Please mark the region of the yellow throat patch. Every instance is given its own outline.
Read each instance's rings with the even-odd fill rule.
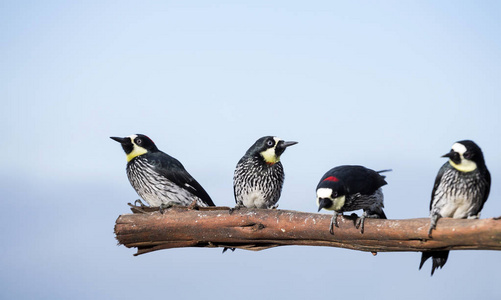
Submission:
[[[338,211],[341,210],[345,203],[345,199],[346,199],[345,195],[344,195],[333,199],[333,203],[332,210]]]
[[[146,154],[148,151],[145,149],[139,146],[134,143],[134,139],[138,136],[137,135],[133,135],[128,138],[130,138],[133,145],[133,150],[128,154],[126,154],[127,163],[128,162],[129,162],[134,158],[141,155]]]
[[[280,139],[276,137],[274,138],[275,142],[275,145],[272,147],[267,149],[267,150],[260,152],[260,154],[264,159],[267,164],[274,164],[280,161],[280,157],[276,155],[276,151],[275,150],[277,145],[280,140]]]
[[[449,162],[453,167],[459,171],[464,172],[471,172],[477,169],[477,166],[475,162],[462,158],[461,163],[459,164],[454,163],[452,160],[449,160]]]
[[[453,167],[459,171],[464,172],[469,172],[473,171],[477,169],[477,167],[476,163],[470,160],[464,158],[464,155],[467,150],[465,146],[459,143],[455,143],[452,147],[453,148],[451,149],[460,154],[460,164],[456,164],[451,160],[449,160],[449,162]]]

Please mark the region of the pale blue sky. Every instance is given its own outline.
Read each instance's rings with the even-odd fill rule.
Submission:
[[[497,179],[501,178],[500,135],[501,5],[495,1],[386,1],[379,3],[356,1],[249,1],[245,4],[228,1],[128,1],[10,1],[0,3],[0,81],[2,148],[0,179],[4,208],[0,224],[5,231],[0,254],[0,299],[121,299],[154,297],[227,299],[359,297],[376,299],[473,298],[492,299],[501,296],[497,284],[501,255],[492,251],[453,251],[446,266],[430,278],[430,263],[418,272],[419,253],[381,253],[375,257],[368,253],[334,248],[308,247],[282,247],[259,252],[238,251],[222,255],[220,249],[174,249],[133,257],[134,250],[116,245],[112,229],[118,215],[130,212],[125,204],[138,198],[125,175],[125,156],[119,145],[107,137],[144,133],[151,137],[160,149],[179,159],[212,197],[216,205],[233,206],[232,175],[237,161],[258,137],[272,135],[300,142],[282,155],[286,177],[280,208],[316,213],[315,186],[327,169],[342,164],[361,164],[374,169],[392,168],[384,188],[387,217],[396,219],[426,217],[434,177],[454,141],[471,138],[483,149],[493,180],[490,197],[481,217],[501,216],[501,192]]]

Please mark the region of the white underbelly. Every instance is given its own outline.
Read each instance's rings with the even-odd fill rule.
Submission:
[[[248,208],[268,208],[263,194],[259,191],[253,191],[246,194],[242,195],[242,199],[241,199],[244,206]]]
[[[448,203],[441,208],[440,213],[442,217],[457,218],[466,218],[468,215],[469,211],[472,206],[472,200],[465,197],[458,197],[453,200],[447,201],[445,202]]]

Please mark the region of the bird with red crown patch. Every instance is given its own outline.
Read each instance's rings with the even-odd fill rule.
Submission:
[[[383,209],[383,195],[381,187],[387,184],[384,178],[380,173],[391,170],[383,170],[377,172],[362,166],[352,165],[344,165],[333,168],[323,175],[316,189],[318,210],[325,209],[334,211],[329,228],[332,235],[334,233],[333,228],[338,227],[337,216],[345,212],[363,209],[362,217],[357,221],[356,228],[361,228],[361,234],[364,230],[364,221],[366,217],[386,219]]]

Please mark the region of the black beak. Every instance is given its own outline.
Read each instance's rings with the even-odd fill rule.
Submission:
[[[441,156],[442,157],[452,158],[453,157],[455,152],[451,150],[450,152]]]
[[[297,144],[299,142],[293,141],[289,141],[285,142],[284,140],[284,143],[282,145],[283,148],[286,148],[293,145]]]
[[[130,138],[126,138],[114,137],[109,137],[112,139],[122,144],[125,144],[130,142]]]
[[[284,152],[287,147],[297,144],[297,142],[293,141],[289,141],[287,142],[280,140],[276,147],[276,151],[275,151],[277,156],[279,156]]]
[[[450,159],[453,162],[457,164],[460,164],[461,162],[461,156],[456,152],[452,150],[450,152],[442,156],[442,157],[446,157]]]
[[[332,200],[331,200],[327,198],[319,198],[319,205],[318,212],[322,209],[328,207],[329,207],[333,204]]]

